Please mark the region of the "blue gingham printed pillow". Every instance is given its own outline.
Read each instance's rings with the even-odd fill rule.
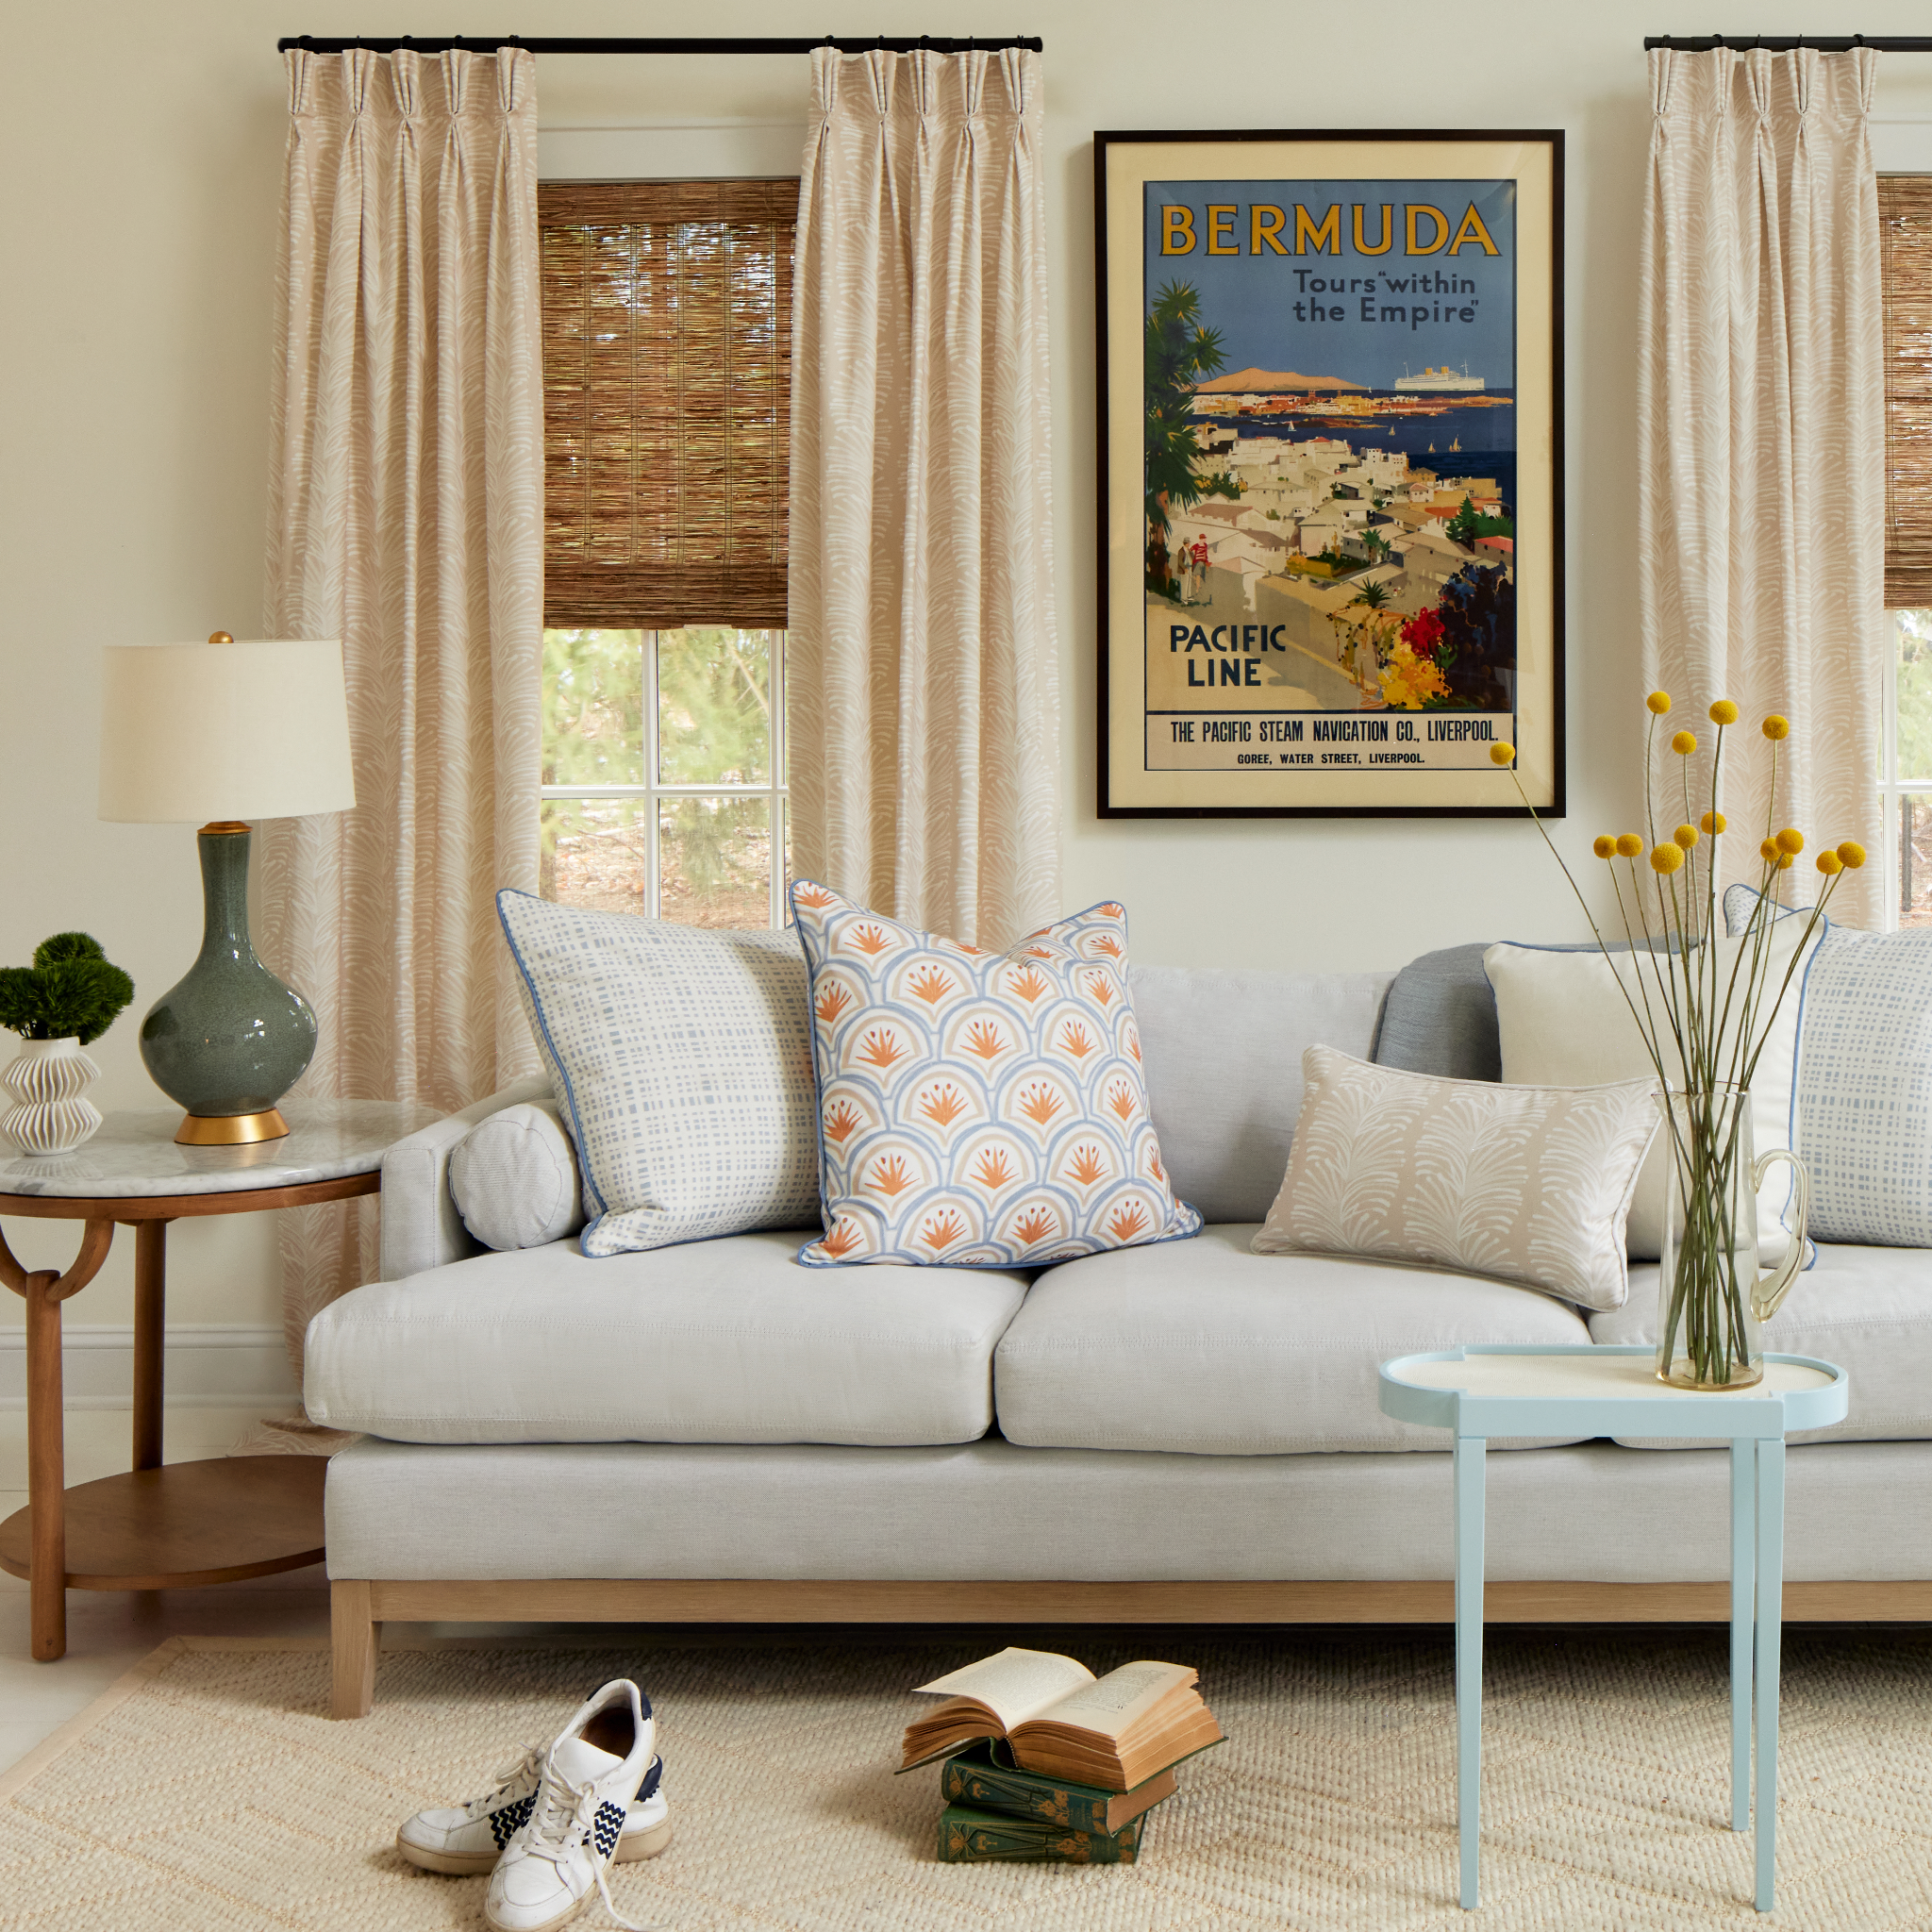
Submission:
[[[1932,1246],[1932,929],[1910,929],[1887,935],[1835,926],[1811,963],[1803,991],[1792,1143],[1810,1176],[1809,1233],[1822,1241],[1907,1246]],[[1726,922],[1740,925],[1749,918],[1754,892],[1740,884],[1725,893]]]
[[[812,1040],[819,1102],[824,1236],[800,1251],[805,1264],[1038,1265],[1116,1248],[1193,1235],[1201,1216],[1174,1196],[1147,1107],[1140,1043],[1127,981],[1124,911],[1106,903],[1030,935],[1001,955],[919,930],[869,911],[813,881],[796,882],[791,899],[811,976]]]
[[[515,958],[525,1008],[579,1155],[586,1215],[581,1252],[595,1257],[759,1229],[808,1227],[818,1221],[816,1120],[807,1022],[805,962],[791,931],[708,931],[673,923],[561,906],[518,891],[497,895],[500,920]]]

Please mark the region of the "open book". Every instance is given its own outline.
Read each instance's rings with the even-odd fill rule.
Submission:
[[[902,1771],[948,1754],[982,1738],[1006,1738],[1017,1765],[1025,1770],[1117,1791],[1128,1790],[1179,1760],[1220,1740],[1224,1735],[1194,1687],[1198,1674],[1187,1666],[1144,1660],[1128,1663],[1100,1678],[1069,1657],[1011,1647],[918,1688],[921,1692],[944,1695],[947,1701],[905,1730]]]

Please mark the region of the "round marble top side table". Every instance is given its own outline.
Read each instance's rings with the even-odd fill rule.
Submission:
[[[324,1557],[323,1497],[325,1457],[298,1456],[227,1457],[162,1466],[166,1225],[176,1219],[327,1203],[380,1191],[380,1161],[389,1146],[436,1118],[435,1110],[408,1103],[308,1101],[287,1108],[291,1130],[284,1139],[230,1148],[176,1145],[177,1109],[110,1113],[96,1136],[67,1156],[12,1158],[0,1141],[0,1214],[81,1221],[79,1253],[64,1273],[25,1270],[0,1237],[0,1280],[26,1300],[29,1507],[0,1524],[0,1567],[31,1584],[31,1646],[36,1659],[57,1660],[66,1649],[65,1589],[158,1590],[235,1581],[304,1566]],[[60,1306],[91,1282],[107,1257],[117,1224],[135,1228],[135,1295],[132,1473],[65,1490]]]

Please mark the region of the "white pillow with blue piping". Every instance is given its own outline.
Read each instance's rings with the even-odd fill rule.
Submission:
[[[500,920],[515,958],[525,1008],[578,1156],[585,1215],[581,1251],[596,1257],[767,1228],[819,1226],[818,1141],[803,955],[793,931],[719,931],[554,904],[527,893],[506,890],[496,895]]]
[[[1793,1109],[1793,1149],[1806,1163],[1810,1181],[1808,1232],[1816,1241],[1932,1247],[1932,928],[1884,934],[1835,926],[1813,958],[1804,987]],[[1727,924],[1735,932],[1748,923],[1757,892],[1740,883],[1724,896]],[[1786,908],[1780,918],[1809,908]]]
[[[1655,1072],[1624,992],[1638,996],[1641,954],[1543,948],[1504,943],[1487,949],[1483,962],[1496,997],[1504,1083],[1543,1087],[1584,1087],[1625,1081]],[[1790,1101],[1796,1060],[1800,980],[1820,941],[1814,934],[1765,1040],[1752,1084],[1754,1142],[1758,1154],[1790,1144]],[[1662,1244],[1669,1138],[1659,1135],[1643,1165],[1626,1225],[1627,1253],[1632,1259],[1657,1259]],[[1759,1257],[1768,1266],[1783,1257],[1790,1241],[1782,1218],[1790,1191],[1789,1165],[1774,1165],[1758,1198]],[[1776,988],[1804,941],[1802,927],[1787,927],[1773,935],[1770,986]],[[1739,941],[1721,939],[1720,977],[1728,980]]]

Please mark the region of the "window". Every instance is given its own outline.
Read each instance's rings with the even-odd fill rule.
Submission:
[[[1886,444],[1885,594],[1894,636],[1886,672],[1879,787],[1887,813],[1888,925],[1932,925],[1932,175],[1898,174],[1879,177],[1880,227],[1883,263]]]
[[[544,638],[541,894],[561,902],[721,928],[787,924],[785,894],[790,874],[784,774],[782,631],[696,625],[654,630],[549,626]]]
[[[545,611],[541,889],[547,898],[718,927],[783,924],[789,868],[783,693],[791,281],[796,180],[544,185],[540,188],[545,391]]]

